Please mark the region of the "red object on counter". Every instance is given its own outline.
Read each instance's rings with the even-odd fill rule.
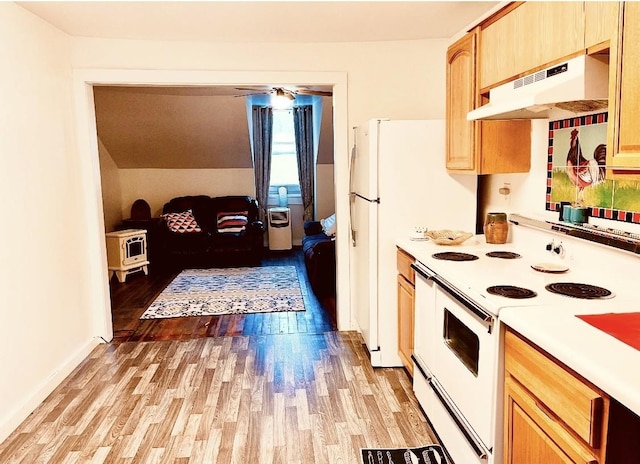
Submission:
[[[640,351],[640,312],[632,313],[614,313],[591,315],[578,315],[576,316],[596,328],[612,336],[626,344]]]

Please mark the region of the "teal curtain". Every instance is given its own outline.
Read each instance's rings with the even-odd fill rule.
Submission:
[[[314,220],[314,196],[315,174],[315,162],[313,138],[313,117],[311,105],[306,105],[293,108],[296,149],[299,179],[302,200],[304,209],[303,216],[303,221],[309,221]]]
[[[254,173],[256,196],[259,206],[259,212],[260,220],[266,223],[266,207],[268,199],[271,165],[271,160],[273,124],[273,113],[271,107],[252,106],[252,113],[253,145],[253,155]]]

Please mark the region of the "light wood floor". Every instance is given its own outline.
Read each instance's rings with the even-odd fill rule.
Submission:
[[[410,378],[401,368],[372,369],[360,335],[354,332],[327,332],[322,334],[295,334],[212,337],[187,340],[129,342],[99,346],[0,447],[0,463],[289,463],[360,463],[359,449],[363,447],[393,447],[416,446],[436,442],[411,390]]]
[[[115,340],[98,348],[50,395],[0,447],[0,463],[119,463],[203,463],[275,463],[300,464],[323,463],[360,464],[359,448],[419,446],[436,442],[411,390],[411,380],[403,368],[372,369],[360,333],[333,331],[331,321],[310,289],[299,249],[289,254],[266,255],[262,265],[294,264],[300,274],[307,313],[294,317],[278,315],[217,316],[211,319],[179,318],[172,320],[139,321],[140,314],[172,279],[172,274],[151,272],[149,276],[134,276],[124,284],[112,284]]]

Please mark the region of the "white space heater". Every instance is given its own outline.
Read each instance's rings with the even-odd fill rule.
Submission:
[[[268,227],[269,249],[272,250],[290,250],[292,247],[292,238],[290,216],[290,208],[285,207],[268,208]]]

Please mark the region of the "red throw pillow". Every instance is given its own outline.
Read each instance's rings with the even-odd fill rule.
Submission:
[[[240,212],[219,212],[217,215],[217,230],[221,233],[236,233],[244,231],[248,223],[248,211],[242,211]]]
[[[163,214],[162,216],[165,220],[169,229],[173,232],[180,233],[202,232],[202,231],[193,214],[191,209],[184,212],[170,213]]]

